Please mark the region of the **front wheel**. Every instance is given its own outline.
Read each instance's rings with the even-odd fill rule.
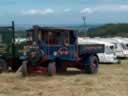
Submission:
[[[8,65],[4,59],[0,59],[0,70],[1,74],[3,72],[8,72]]]
[[[84,64],[85,69],[84,67],[86,73],[91,74],[97,73],[98,72],[98,68],[99,64],[98,59],[96,56],[90,56],[86,59],[83,60],[85,61]],[[87,59],[88,59],[88,60],[87,61]]]
[[[21,66],[19,70],[20,72],[21,70],[22,76],[27,76],[28,75],[28,71],[27,68],[28,70],[27,65],[27,61],[23,61]]]
[[[51,76],[56,74],[56,63],[54,62],[49,62],[48,67],[48,74],[51,75]]]

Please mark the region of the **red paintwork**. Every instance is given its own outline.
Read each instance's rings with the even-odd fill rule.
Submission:
[[[30,67],[28,68],[28,72],[32,73],[41,74],[47,74],[48,73],[48,69],[46,67],[38,66],[36,67]]]
[[[92,65],[94,69],[95,68],[97,67],[97,65],[96,67],[97,63],[95,60]]]

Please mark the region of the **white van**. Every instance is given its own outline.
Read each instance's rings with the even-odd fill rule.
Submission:
[[[123,38],[119,37],[121,38],[117,37],[119,38],[113,38],[109,40],[108,41],[114,44],[115,44],[116,47],[114,51],[115,51],[116,56],[120,58],[127,58],[128,56],[128,41]]]

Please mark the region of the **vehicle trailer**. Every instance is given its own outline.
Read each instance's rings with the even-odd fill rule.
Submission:
[[[20,53],[19,51],[21,47],[21,45],[15,43],[15,26],[13,21],[11,26],[6,26],[0,27],[0,72],[7,72],[10,67],[13,71],[16,71],[21,64],[21,60],[19,59]]]
[[[21,57],[23,61],[23,63],[20,69],[24,75],[35,72],[40,73],[43,71],[47,72],[52,75],[56,73],[57,72],[64,72],[69,67],[74,67],[79,69],[87,73],[96,73],[98,70],[99,62],[96,54],[104,51],[104,45],[100,44],[98,44],[98,46],[93,44],[92,46],[91,44],[89,45],[83,44],[78,42],[78,34],[76,30],[62,28],[48,27],[43,27],[35,26],[31,29],[27,30],[27,35],[29,39],[29,41],[25,47],[24,45],[24,55],[22,56]]]

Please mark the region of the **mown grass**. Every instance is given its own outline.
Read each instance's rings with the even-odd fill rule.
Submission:
[[[80,71],[76,70],[71,70],[67,73],[62,75],[57,75],[52,77],[46,76],[31,76],[24,78],[19,74],[12,73],[6,74],[1,74],[0,77],[0,96],[128,96],[128,60],[124,60],[123,59],[122,64],[101,64],[100,67],[99,71],[97,74],[91,75],[85,74],[81,74]]]

